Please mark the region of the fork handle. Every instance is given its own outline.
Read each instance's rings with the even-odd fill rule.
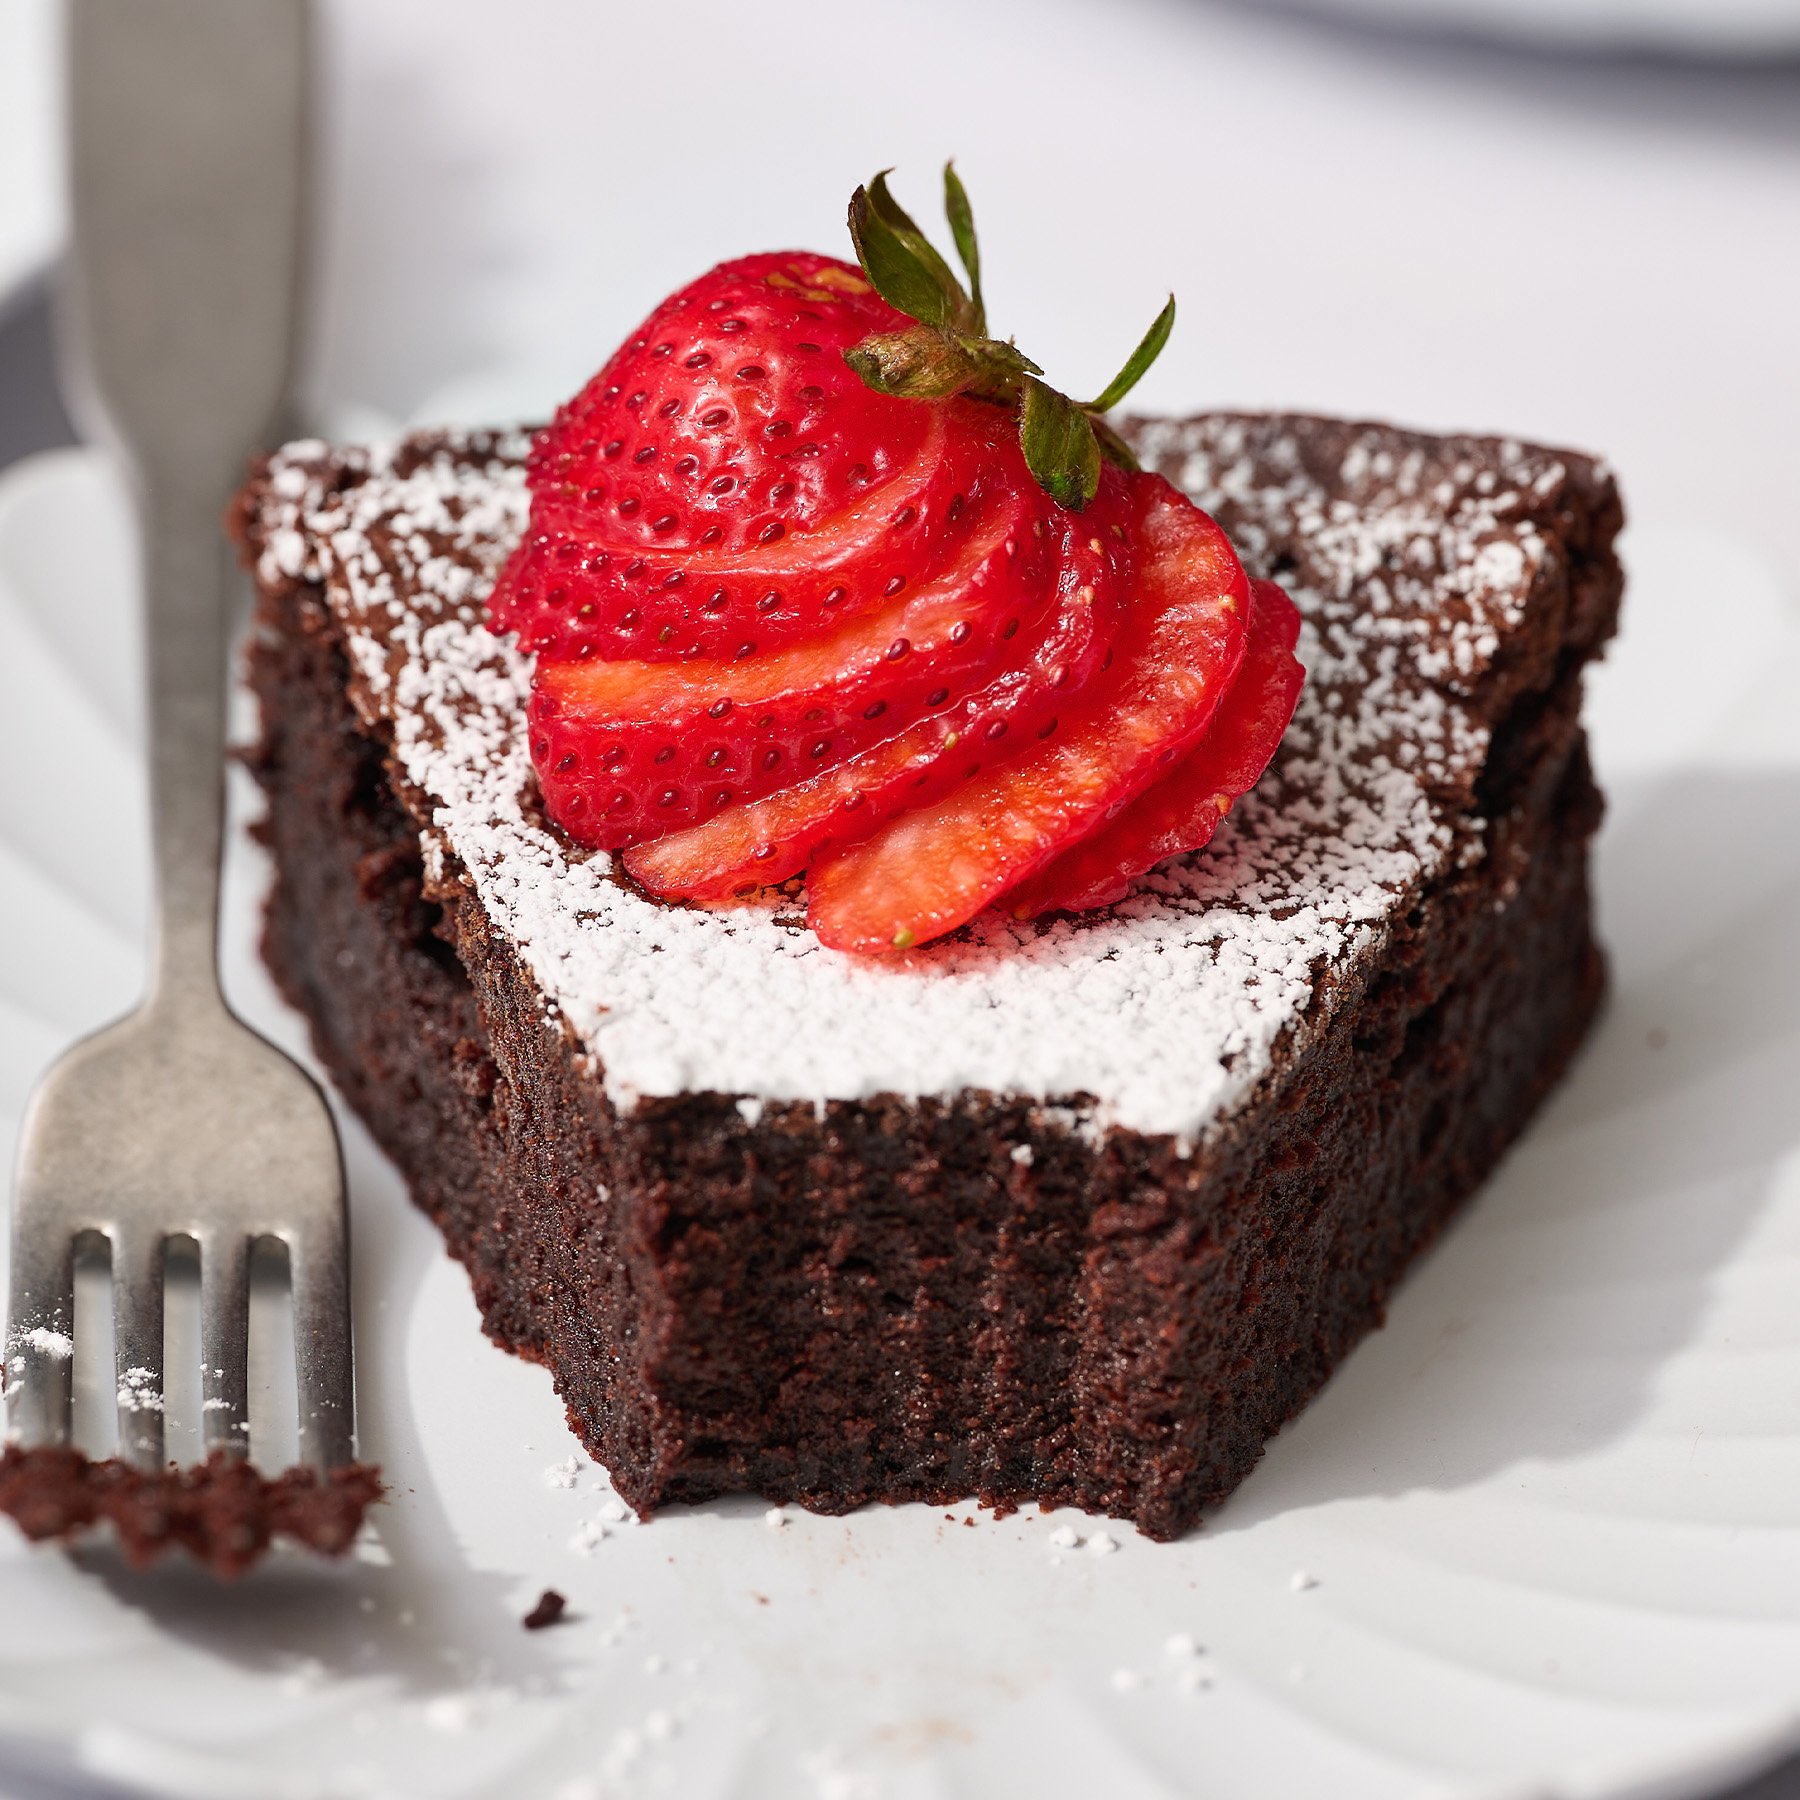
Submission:
[[[222,1006],[217,963],[217,932],[223,821],[228,564],[219,521],[225,496],[196,487],[160,487],[153,476],[138,485],[137,506],[144,585],[154,889],[150,999],[158,1008],[180,1012]]]

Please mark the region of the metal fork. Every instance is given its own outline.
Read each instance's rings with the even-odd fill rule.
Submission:
[[[67,15],[73,239],[63,322],[78,384],[117,450],[136,499],[145,599],[156,916],[148,995],[135,1013],[73,1047],[42,1079],[26,1116],[14,1203],[8,1393],[13,1433],[27,1446],[67,1443],[71,1428],[74,1245],[92,1233],[110,1242],[121,1458],[145,1470],[163,1467],[164,1262],[170,1238],[193,1238],[201,1260],[202,1437],[208,1452],[248,1453],[249,1253],[259,1239],[285,1243],[291,1272],[301,1460],[326,1470],[353,1459],[353,1403],[343,1173],[335,1126],[318,1088],[298,1066],[230,1014],[216,972],[230,570],[219,520],[248,456],[275,424],[287,389],[300,260],[307,47],[305,0],[73,0]]]

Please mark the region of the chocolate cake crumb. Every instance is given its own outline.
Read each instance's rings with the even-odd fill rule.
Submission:
[[[522,1619],[523,1628],[529,1631],[537,1631],[567,1620],[567,1600],[559,1591],[547,1588],[541,1594],[534,1607]]]
[[[336,1468],[323,1477],[311,1468],[291,1468],[271,1477],[220,1450],[198,1465],[144,1472],[113,1459],[93,1460],[71,1447],[8,1447],[0,1452],[0,1507],[33,1542],[68,1540],[99,1524],[112,1524],[125,1559],[135,1568],[146,1567],[171,1548],[181,1547],[221,1579],[235,1579],[257,1562],[277,1538],[327,1556],[341,1556],[352,1546],[367,1508],[385,1497],[378,1467],[359,1463]]]

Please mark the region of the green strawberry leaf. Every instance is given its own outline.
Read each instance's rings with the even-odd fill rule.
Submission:
[[[1175,321],[1176,304],[1172,294],[1121,370],[1096,399],[1088,403],[1089,411],[1105,413],[1116,407],[1150,368],[1168,341]]]
[[[1084,406],[1041,380],[1042,369],[1011,342],[988,337],[977,240],[970,201],[952,161],[944,166],[945,208],[957,254],[968,276],[968,290],[888,188],[885,169],[854,193],[849,210],[850,232],[863,270],[883,300],[915,323],[900,331],[874,334],[844,353],[846,362],[870,389],[897,397],[931,401],[966,396],[1002,405],[1018,416],[1022,450],[1033,477],[1061,506],[1080,511],[1096,494],[1103,460],[1129,471],[1140,466],[1130,447],[1102,415],[1122,401],[1153,363],[1169,339],[1176,313],[1172,295],[1119,373],[1098,398]]]
[[[953,322],[954,301],[913,247],[878,214],[867,189],[858,187],[849,208],[849,228],[861,266],[879,295],[898,311],[927,324],[943,326]]]
[[[1099,484],[1101,455],[1093,424],[1084,410],[1064,395],[1035,378],[1025,377],[1021,418],[1021,442],[1026,463],[1037,482],[1059,505],[1079,511],[1093,499]]]
[[[945,209],[958,255],[968,276],[974,314],[972,329],[979,334],[986,332],[985,307],[981,284],[979,252],[971,207],[966,190],[954,169],[953,161],[947,161],[944,168]]]
[[[972,303],[946,262],[888,190],[885,170],[851,200],[851,233],[866,272],[884,299],[911,318],[936,326],[968,328],[972,317]]]
[[[987,338],[964,338],[960,341],[977,350],[986,364],[1000,374],[1022,374],[1041,375],[1043,371],[1040,365],[1020,351],[1011,340],[1003,341]],[[1017,398],[1016,392],[1009,391],[1008,397]]]

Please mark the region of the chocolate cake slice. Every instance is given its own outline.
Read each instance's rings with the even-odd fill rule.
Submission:
[[[1164,866],[1110,910],[1025,924],[1000,914],[879,967],[823,949],[782,903],[713,911],[657,904],[543,821],[522,725],[530,665],[482,624],[482,597],[525,520],[521,434],[422,435],[377,450],[294,443],[255,472],[236,519],[261,595],[251,671],[265,722],[256,757],[276,869],[265,954],[329,1067],[467,1268],[490,1335],[551,1368],[577,1434],[640,1510],[744,1489],[834,1512],[877,1499],[1073,1503],[1171,1537],[1226,1494],[1371,1325],[1405,1269],[1515,1138],[1580,1043],[1604,979],[1590,929],[1585,850],[1600,813],[1579,721],[1582,668],[1614,627],[1620,503],[1603,467],[1565,451],[1297,417],[1214,416],[1137,425],[1140,452],[1221,520],[1253,573],[1282,581],[1302,608],[1308,685],[1278,761],[1201,855]]]

